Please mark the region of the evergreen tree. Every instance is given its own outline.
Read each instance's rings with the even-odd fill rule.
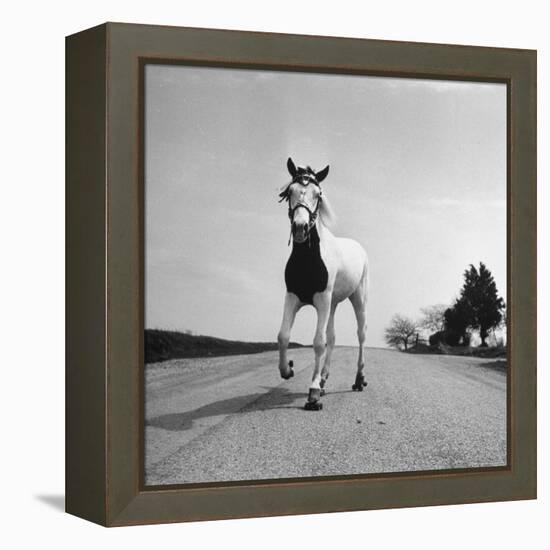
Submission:
[[[486,347],[486,339],[490,330],[495,328],[501,323],[504,307],[505,307],[504,300],[498,296],[497,288],[493,277],[491,273],[481,261],[478,270],[472,264],[464,273],[464,284],[459,298],[455,307],[455,309],[459,303],[462,315],[470,328],[479,330],[481,341],[481,346]]]
[[[467,330],[470,325],[471,319],[471,310],[464,300],[460,298],[455,301],[455,302],[452,308],[448,308],[444,313],[445,340],[448,345],[455,346],[459,345],[462,341],[463,346],[469,342],[469,338],[467,335]]]

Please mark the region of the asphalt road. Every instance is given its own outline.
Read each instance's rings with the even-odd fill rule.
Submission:
[[[279,378],[276,352],[240,356],[176,360],[146,366],[145,446],[146,484],[153,485],[425,470],[506,465],[506,376],[503,369],[494,367],[494,360],[434,355],[413,355],[381,349],[367,349],[365,373],[369,384],[363,393],[353,392],[357,349],[336,347],[323,410],[315,412],[303,410],[312,369],[313,353],[311,349],[290,350],[295,366],[295,377],[286,382]]]

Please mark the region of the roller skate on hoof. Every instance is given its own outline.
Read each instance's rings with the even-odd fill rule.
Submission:
[[[323,405],[320,401],[321,393],[320,389],[313,388],[309,390],[308,399],[304,406],[304,409],[314,411],[322,410]]]
[[[286,375],[285,375],[281,373],[281,377],[286,380],[288,380],[294,376],[293,363],[292,359],[288,364],[289,369]]]
[[[365,380],[363,375],[361,374],[357,374],[355,381],[355,382],[352,386],[352,390],[355,391],[363,391],[364,387],[368,386],[367,385],[367,382]]]

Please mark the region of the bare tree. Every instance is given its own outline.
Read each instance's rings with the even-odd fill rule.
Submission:
[[[443,304],[437,304],[421,309],[421,311],[423,316],[419,323],[421,328],[423,328],[432,332],[438,332],[443,330],[445,325],[445,312],[448,306]]]
[[[412,342],[413,342],[419,327],[414,321],[407,317],[397,314],[392,317],[390,326],[385,330],[385,340],[388,345],[395,348],[407,350]]]

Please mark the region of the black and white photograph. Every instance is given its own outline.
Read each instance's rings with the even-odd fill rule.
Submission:
[[[507,89],[504,83],[445,80],[147,63],[144,68],[144,358],[144,485],[156,486],[500,468],[508,466],[507,423]]]
[[[3,4],[5,49],[2,94],[3,161],[2,388],[3,548],[168,550],[175,546],[203,550],[334,550],[349,545],[375,550],[534,550],[547,548],[550,504],[550,383],[549,379],[550,263],[550,194],[543,175],[550,174],[550,36],[544,3],[415,0],[315,2],[311,0],[144,2],[125,0],[54,4],[25,0]]]

